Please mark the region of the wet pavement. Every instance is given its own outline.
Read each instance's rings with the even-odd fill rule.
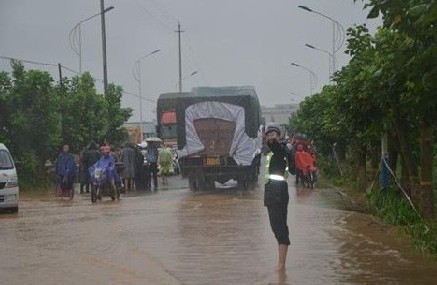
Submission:
[[[262,202],[262,185],[254,191],[247,192],[231,189],[195,193],[188,190],[186,181],[178,177],[171,177],[168,189],[162,189],[155,193],[131,193],[118,202],[111,202],[109,198],[92,206],[88,196],[78,194],[73,201],[60,201],[49,195],[35,196],[21,199],[19,214],[0,214],[0,284],[178,284],[437,284],[437,263],[430,257],[415,251],[407,240],[401,238],[397,230],[380,224],[377,220],[367,215],[346,210],[339,195],[333,189],[297,189],[290,183],[289,225],[291,232],[291,242],[286,273],[278,274],[273,271],[276,259],[277,245],[269,227],[267,214]]]

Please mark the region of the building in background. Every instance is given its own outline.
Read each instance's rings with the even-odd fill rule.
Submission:
[[[280,125],[282,133],[286,136],[288,135],[289,125],[289,119],[293,113],[295,113],[299,107],[299,104],[277,104],[272,107],[262,106],[262,120],[264,124],[275,123]]]
[[[143,141],[141,140],[147,138],[151,137],[155,137],[157,136],[156,127],[156,122],[143,122],[142,126],[143,131],[143,135],[141,139],[141,129],[140,122],[128,122],[123,125],[123,127],[127,130],[129,137],[129,141],[136,143]]]

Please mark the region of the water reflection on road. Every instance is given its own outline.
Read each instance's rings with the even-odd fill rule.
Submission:
[[[289,222],[292,243],[286,274],[274,273],[277,246],[269,227],[266,211],[262,204],[262,188],[249,193],[234,189],[221,190],[205,193],[192,193],[186,187],[186,181],[176,177],[171,180],[170,190],[162,190],[155,194],[133,194],[116,203],[106,201],[92,206],[87,197],[76,197],[73,202],[57,201],[49,197],[38,197],[22,201],[19,216],[1,215],[0,248],[2,255],[0,262],[1,284],[217,284],[437,284],[437,264],[428,257],[412,250],[409,243],[398,238],[396,233],[381,226],[368,216],[342,210],[334,190],[296,190],[290,182]]]

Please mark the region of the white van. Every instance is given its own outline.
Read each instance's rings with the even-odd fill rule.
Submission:
[[[4,144],[0,143],[0,209],[9,209],[13,211],[17,213],[18,209],[19,191],[17,174],[15,166],[12,158],[8,150]]]

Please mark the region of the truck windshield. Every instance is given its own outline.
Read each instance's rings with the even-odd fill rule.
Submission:
[[[164,139],[176,138],[177,136],[177,124],[162,124],[160,130],[161,138]]]
[[[0,169],[13,169],[14,167],[12,160],[8,152],[4,150],[0,150]]]

